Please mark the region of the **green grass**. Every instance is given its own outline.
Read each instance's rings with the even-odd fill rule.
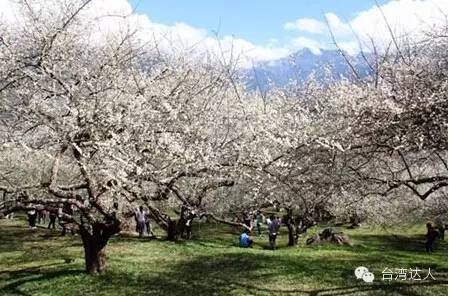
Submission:
[[[267,237],[256,237],[254,249],[242,249],[237,247],[237,235],[232,233],[232,229],[221,225],[203,225],[194,229],[198,237],[193,240],[173,243],[162,240],[141,240],[131,237],[114,237],[108,247],[108,271],[103,275],[92,277],[85,274],[81,242],[77,236],[59,237],[59,233],[41,228],[33,231],[26,228],[25,221],[17,219],[13,221],[0,220],[0,295],[200,295],[405,295],[447,295],[447,241],[440,242],[437,253],[428,256],[423,250],[423,240],[424,226],[383,230],[379,228],[342,229],[348,234],[354,245],[345,247],[324,245],[310,247],[303,245],[304,237],[299,247],[292,248],[286,247],[287,239],[285,232],[280,237],[278,242],[279,248],[275,251],[267,250]],[[385,267],[394,268],[415,268],[426,269],[430,267],[436,280],[382,282],[382,272]],[[356,266],[367,266],[376,276],[374,283],[369,284],[355,279],[353,272]],[[68,264],[66,259],[75,259]],[[311,233],[320,230],[312,229]]]

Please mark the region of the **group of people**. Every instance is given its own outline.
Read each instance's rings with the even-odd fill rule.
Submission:
[[[136,230],[139,234],[139,238],[143,238],[146,234],[151,237],[154,237],[154,234],[153,234],[150,220],[149,213],[144,210],[143,206],[140,206],[135,212]]]
[[[279,233],[280,225],[281,227],[282,222],[280,217],[276,217],[272,214],[269,218],[266,219],[266,223],[268,227],[268,235],[270,247],[274,250],[276,247],[276,240]],[[250,237],[251,229],[252,231],[253,226],[251,222],[252,220],[247,216],[243,219],[245,227],[243,232],[240,236],[239,242],[239,246],[245,248],[252,247],[253,241]],[[262,225],[264,221],[264,217],[260,211],[256,213],[255,219],[258,236],[262,235]]]
[[[426,252],[430,254],[434,251],[436,244],[439,239],[444,239],[444,234],[447,229],[447,224],[439,223],[442,225],[435,226],[430,222],[425,225],[427,229],[425,246]],[[270,247],[274,250],[276,247],[276,240],[279,233],[279,230],[282,223],[280,217],[275,217],[274,215],[270,215],[270,217],[266,219],[266,223],[268,226],[268,235]],[[239,246],[243,248],[247,248],[252,247],[253,241],[250,236],[251,231],[253,227],[252,221],[248,215],[243,218],[243,223],[245,227],[239,239]],[[264,222],[264,217],[260,211],[255,215],[255,222],[258,236],[262,235],[262,225]]]
[[[245,248],[252,247],[253,241],[250,236],[253,226],[253,220],[255,224],[258,236],[262,236],[262,224],[267,223],[269,244],[273,251],[276,247],[276,242],[282,222],[280,217],[276,217],[272,214],[266,219],[259,210],[254,216],[249,215],[245,215],[243,219],[244,229],[239,238],[239,246]],[[45,223],[49,220],[47,229],[56,229],[56,219],[64,214],[74,215],[74,209],[69,205],[64,206],[62,204],[57,211],[38,210],[34,209],[27,211],[28,222],[30,229],[36,229],[36,224]],[[438,227],[429,222],[425,225],[427,229],[425,246],[426,252],[430,254],[434,251],[438,239],[444,239],[444,233],[447,228],[447,224],[441,223]],[[146,235],[154,237],[150,220],[149,212],[145,211],[141,205],[135,212],[136,230],[142,238]],[[62,228],[61,235],[65,235],[68,230],[74,235],[74,227],[70,227],[70,223],[65,223],[60,217],[60,224]],[[188,239],[191,235],[191,219],[186,222],[186,233]],[[12,218],[10,215],[8,218]]]
[[[58,212],[45,210],[45,209],[40,210],[32,209],[26,212],[27,216],[28,224],[30,229],[35,229],[37,224],[44,224],[48,221],[47,229],[56,229],[56,221],[58,217],[62,215],[62,213],[66,213],[72,215],[74,211],[70,205],[64,206],[62,205],[58,208]],[[71,223],[65,223],[60,219],[59,223],[62,228],[62,232],[61,235],[65,235],[67,231],[71,231],[72,234],[74,234],[74,228],[69,225]]]
[[[40,210],[35,209],[31,209],[26,212],[27,216],[28,224],[30,229],[35,229],[38,224],[44,224],[47,220],[49,221],[47,227],[49,229],[56,229],[56,221],[59,216],[59,224],[62,229],[61,235],[64,236],[67,232],[71,232],[73,236],[75,233],[75,228],[73,223],[68,223],[61,219],[62,215],[65,214],[73,216],[76,210],[69,204],[65,205],[61,204],[57,209],[57,211],[49,211],[44,209]],[[153,237],[154,235],[152,229],[148,212],[144,211],[143,207],[141,205],[135,212],[136,227],[136,231],[138,232],[140,237],[144,237],[147,234]],[[12,218],[11,216],[7,218]]]
[[[47,227],[49,229],[55,229],[55,226],[57,215],[56,213],[45,210],[41,210],[32,209],[28,211],[27,212],[27,216],[29,227],[32,229],[36,228],[36,224],[45,224],[47,220],[48,219],[49,219],[49,223]]]

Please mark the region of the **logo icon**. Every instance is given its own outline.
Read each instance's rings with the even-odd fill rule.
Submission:
[[[354,273],[357,279],[362,279],[364,282],[368,283],[372,283],[374,280],[374,274],[369,271],[368,268],[367,268],[363,266],[360,266],[355,269]]]

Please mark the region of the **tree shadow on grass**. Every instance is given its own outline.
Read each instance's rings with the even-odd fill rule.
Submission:
[[[38,274],[42,269],[50,267],[55,267],[62,264],[62,262],[60,263],[56,263],[42,264],[38,266],[36,266],[20,269],[16,269],[14,268],[10,270],[1,270],[0,272],[0,276],[4,275],[8,275],[9,277],[14,278],[31,275],[32,274]]]
[[[369,284],[355,281],[353,269],[361,263],[371,264],[376,257],[368,252],[386,245],[392,250],[403,251],[405,246],[388,238],[392,235],[361,235],[356,238],[368,241],[370,248],[359,249],[364,252],[352,258],[320,257],[300,256],[292,250],[288,252],[271,252],[260,250],[240,250],[236,248],[225,251],[217,245],[229,249],[229,235],[221,239],[204,240],[206,247],[214,247],[215,256],[192,253],[193,257],[174,258],[173,263],[166,263],[164,272],[157,266],[147,267],[144,256],[140,265],[129,269],[136,272],[126,273],[117,266],[131,266],[136,264],[133,258],[111,256],[109,264],[111,268],[109,272],[96,278],[82,277],[82,282],[74,280],[77,276],[85,273],[80,269],[74,269],[74,265],[48,266],[43,265],[4,273],[8,278],[1,286],[0,295],[29,295],[27,290],[30,283],[43,294],[49,292],[40,290],[54,284],[51,294],[70,295],[98,295],[94,291],[102,291],[106,295],[227,295],[231,294],[248,295],[308,295],[312,296],[368,294],[399,295],[422,295],[422,289],[431,289],[446,290],[447,280],[430,281],[384,284],[379,283]],[[30,240],[42,241],[42,236],[24,235],[24,228],[2,228],[1,238],[9,238],[6,248],[10,250]],[[87,293],[80,292],[78,285],[90,285]],[[64,240],[63,246],[79,243],[74,238],[73,242]],[[398,239],[403,243],[409,243],[417,238]],[[53,248],[50,255],[54,256],[57,248]],[[121,242],[121,238],[114,238],[112,243],[116,241]],[[447,274],[447,269],[441,269],[442,273]],[[64,288],[70,288],[73,292],[67,292]],[[122,240],[129,243],[129,237]],[[62,286],[60,279],[67,284]],[[62,249],[57,255],[64,254]],[[387,260],[396,260],[392,257]],[[29,260],[36,259],[31,256]],[[167,257],[167,262],[172,259]]]
[[[84,273],[84,270],[71,269],[52,271],[41,271],[40,266],[32,269],[29,268],[13,272],[14,277],[11,283],[9,283],[0,288],[0,295],[16,295],[31,296],[32,294],[26,292],[21,289],[24,284],[27,284],[39,282],[45,282],[54,279],[62,277],[68,277]]]
[[[326,295],[349,295],[358,293],[381,292],[387,295],[395,293],[399,295],[414,295],[413,289],[420,287],[443,285],[448,283],[442,280],[414,283],[382,283],[366,284],[355,279],[353,273],[354,262],[344,259],[314,260],[308,259],[290,260],[286,258],[261,254],[241,253],[243,254],[223,254],[219,256],[201,256],[171,266],[170,271],[154,274],[153,276],[143,273],[136,278],[122,273],[111,273],[105,276],[107,280],[117,286],[126,285],[133,290],[150,295],[228,295],[232,294],[251,295],[273,295],[277,294],[321,296]],[[329,288],[311,289],[302,287],[315,286],[324,283]],[[282,282],[285,276],[289,276],[290,280],[286,283]],[[280,269],[284,272],[279,274]]]
[[[64,247],[78,246],[82,246],[80,238],[72,236],[61,237],[59,232],[54,231],[45,229],[35,229],[33,230],[23,227],[15,225],[3,225],[0,234],[0,241],[8,243],[0,243],[0,252],[17,251],[21,251],[29,249],[29,245],[33,243],[38,243],[42,246],[47,245],[51,241],[60,242],[58,243],[64,244]],[[39,246],[32,246],[35,248]]]
[[[380,283],[366,284],[355,279],[353,273],[353,267],[357,263],[351,260],[332,258],[325,260],[319,260],[308,258],[281,256],[275,253],[271,254],[242,252],[219,254],[212,256],[197,256],[191,259],[170,264],[168,271],[151,270],[145,267],[145,261],[137,273],[126,273],[119,269],[114,269],[114,258],[111,258],[110,271],[96,278],[89,278],[79,284],[91,285],[90,291],[101,291],[106,295],[180,295],[228,295],[232,294],[245,295],[307,295],[311,296],[368,294],[399,295],[422,295],[416,290],[439,286],[443,290],[447,281],[443,280],[400,283]],[[84,274],[83,270],[73,269],[73,265],[64,266],[60,265],[56,270],[43,266],[15,271],[10,282],[3,286],[0,290],[0,295],[16,295],[29,296],[22,285],[33,283],[35,287],[52,284],[52,291],[56,291],[62,295],[68,295],[57,279],[62,278],[65,283],[71,283],[74,276]],[[121,263],[132,264],[124,258],[117,258]],[[96,295],[88,292],[82,295]],[[73,284],[72,289],[76,290],[76,284]]]
[[[110,240],[110,244],[117,243],[124,243],[122,242],[130,243],[128,242],[137,243],[144,243],[152,241],[166,241],[166,239],[162,237],[158,237],[154,236],[150,237],[151,236],[139,237],[138,235],[134,236],[128,235],[116,235],[118,236],[113,236]]]
[[[369,245],[369,248],[374,248],[380,250],[389,250],[398,251],[415,252],[424,253],[425,249],[425,239],[424,235],[402,235],[386,234],[384,235],[356,235],[357,240],[361,242],[363,246]],[[443,240],[440,245],[447,248],[447,245]]]
[[[400,283],[384,284],[380,283],[374,284],[369,284],[351,285],[340,287],[312,290],[290,289],[274,289],[262,288],[256,285],[236,284],[243,287],[247,290],[257,295],[258,293],[279,294],[279,293],[286,294],[297,295],[320,296],[332,296],[351,295],[359,293],[367,293],[371,292],[371,294],[378,292],[387,295],[394,293],[398,295],[411,296],[421,296],[420,292],[416,292],[410,289],[411,288],[422,287],[420,288],[443,285],[447,284],[447,282],[441,280],[429,281],[410,284],[411,283]]]

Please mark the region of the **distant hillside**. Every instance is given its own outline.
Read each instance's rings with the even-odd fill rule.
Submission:
[[[320,81],[325,81],[326,77],[338,80],[344,78],[353,79],[352,71],[341,54],[336,50],[321,50],[321,54],[314,54],[308,49],[303,49],[285,58],[273,61],[257,63],[253,68],[245,70],[247,84],[250,89],[257,89],[258,86],[265,91],[271,83],[277,86],[285,86],[294,81],[303,81],[313,76]],[[369,68],[361,55],[354,56],[348,56],[361,77],[365,77],[370,75]]]

